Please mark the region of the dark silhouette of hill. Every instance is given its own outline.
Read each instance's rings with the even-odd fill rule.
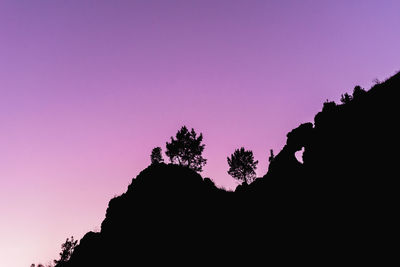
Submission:
[[[85,266],[125,266],[163,264],[184,265],[230,263],[251,265],[258,261],[273,263],[277,258],[282,265],[290,261],[312,264],[319,263],[384,263],[395,253],[391,241],[393,234],[398,202],[397,145],[398,132],[397,127],[397,92],[400,88],[400,73],[375,86],[367,92],[356,92],[352,99],[341,105],[330,102],[325,103],[322,111],[315,116],[314,123],[305,123],[288,133],[286,145],[272,160],[267,174],[249,185],[239,185],[233,193],[218,189],[210,179],[205,178],[188,168],[170,164],[153,164],[139,174],[129,186],[127,192],[111,200],[99,233],[89,232],[82,239],[68,262],[56,265],[62,267]],[[304,148],[302,164],[296,159],[295,152]]]

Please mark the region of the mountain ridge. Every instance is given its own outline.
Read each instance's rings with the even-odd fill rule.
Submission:
[[[368,91],[355,92],[351,101],[341,105],[327,101],[321,112],[316,114],[314,121],[302,124],[288,133],[286,144],[271,162],[267,174],[250,184],[239,185],[233,193],[217,188],[212,181],[187,168],[171,164],[154,164],[143,170],[129,185],[126,193],[111,199],[99,233],[89,232],[81,240],[68,262],[58,263],[57,267],[135,265],[144,261],[148,263],[179,264],[207,263],[226,260],[227,256],[244,244],[251,246],[251,257],[246,253],[235,253],[233,259],[247,261],[267,259],[264,254],[285,255],[308,261],[324,259],[330,262],[343,262],[346,257],[372,260],[368,252],[378,254],[384,250],[393,251],[384,241],[391,234],[394,212],[396,207],[398,186],[395,164],[396,158],[391,155],[396,148],[398,136],[396,110],[397,101],[396,92],[400,87],[400,72],[385,81],[374,86]],[[304,148],[302,164],[296,159],[295,153]]]

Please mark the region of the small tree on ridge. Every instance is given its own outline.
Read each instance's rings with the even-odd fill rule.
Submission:
[[[67,238],[65,243],[62,244],[62,251],[58,254],[60,255],[60,259],[58,260],[54,260],[54,262],[56,265],[60,263],[67,262],[70,258],[74,250],[77,245],[78,240],[74,240],[74,238],[75,237],[71,236],[71,239]]]
[[[273,150],[274,149],[270,149],[270,155],[268,159],[270,164],[275,158],[275,156]]]
[[[154,147],[151,153],[150,159],[151,157],[151,164],[156,164],[164,162],[164,158],[163,160],[161,152],[162,151],[161,147]]]
[[[254,161],[253,151],[249,150],[245,150],[243,146],[239,149],[236,149],[233,154],[229,157],[227,159],[230,169],[229,167],[228,173],[234,178],[244,183],[249,184],[255,180],[256,174],[255,172],[258,161]]]
[[[205,145],[201,144],[203,139],[202,132],[198,137],[197,134],[192,127],[190,133],[185,125],[176,133],[176,139],[173,137],[171,137],[171,142],[166,142],[166,154],[169,158],[172,163],[176,163],[180,165],[189,167],[195,171],[200,172],[202,171],[202,167],[205,165],[207,160],[202,157]]]

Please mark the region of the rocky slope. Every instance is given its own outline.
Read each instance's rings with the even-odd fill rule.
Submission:
[[[313,263],[374,262],[374,256],[392,252],[393,248],[387,240],[391,238],[397,211],[398,177],[396,165],[397,158],[397,92],[400,88],[400,73],[377,85],[367,91],[354,92],[354,99],[340,106],[332,102],[325,103],[322,111],[315,116],[314,123],[305,123],[288,133],[286,145],[271,163],[267,174],[250,185],[239,186],[234,193],[216,188],[211,179],[204,179],[192,170],[180,166],[161,164],[150,166],[133,179],[126,193],[111,200],[100,233],[86,233],[69,261],[57,266],[127,266],[157,264],[201,264],[243,262],[249,265],[254,261],[270,262],[279,257],[282,264],[288,261]],[[295,152],[304,148],[303,163],[296,161]],[[375,257],[376,258],[381,265],[388,257]]]

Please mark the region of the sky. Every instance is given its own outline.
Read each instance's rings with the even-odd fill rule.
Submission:
[[[46,263],[58,257],[63,241],[72,235],[79,240],[87,231],[99,231],[110,198],[125,192],[132,179],[149,165],[151,149],[159,145],[165,152],[165,143],[184,125],[203,133],[206,146],[203,156],[209,160],[202,175],[213,179],[218,186],[233,189],[238,183],[227,174],[228,167],[226,157],[242,146],[253,151],[255,159],[259,160],[257,175],[262,177],[267,172],[269,152],[273,148],[276,154],[283,147],[288,132],[302,123],[311,121],[327,99],[339,102],[341,93],[350,92],[358,84],[368,90],[376,78],[382,80],[400,70],[400,2],[396,0],[275,1],[235,0],[169,1],[0,0],[0,265],[10,267],[28,266],[32,263]]]

